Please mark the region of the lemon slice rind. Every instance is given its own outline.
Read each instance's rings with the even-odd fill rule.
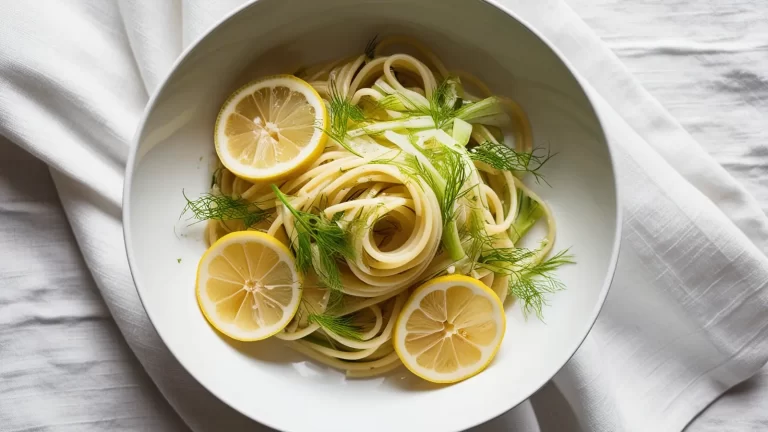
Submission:
[[[428,381],[436,383],[454,383],[472,377],[486,368],[494,358],[502,342],[506,327],[506,319],[503,306],[494,292],[479,280],[464,275],[450,275],[436,278],[423,284],[413,292],[400,313],[395,326],[393,342],[396,352],[404,364],[412,373]],[[446,299],[446,311],[449,316],[452,308],[448,304],[447,290],[457,288],[469,289],[472,294],[478,297],[479,301],[490,313],[477,316],[471,328],[464,329],[459,326],[450,329],[448,333],[443,333],[443,338],[449,337],[454,341],[458,338],[462,339],[451,346],[455,349],[467,349],[480,351],[477,360],[467,364],[462,364],[457,353],[456,358],[458,365],[457,369],[447,372],[440,372],[433,366],[426,366],[418,362],[419,355],[428,351],[435,346],[435,340],[440,332],[424,333],[407,329],[416,312],[422,310],[422,303],[431,293],[442,291]],[[488,327],[496,329],[493,337],[484,336],[484,343],[473,343],[473,336],[465,331],[471,331],[476,327],[484,327],[483,320],[488,322],[485,326],[485,333],[488,333]],[[422,338],[426,341],[421,348],[412,353],[413,348],[409,349],[406,342],[409,336],[414,339]],[[430,312],[418,315],[425,316],[437,323],[443,318],[439,313]],[[453,306],[454,313],[460,306]],[[462,330],[466,336],[462,336]]]
[[[228,234],[216,241],[202,256],[198,266],[196,285],[196,296],[199,307],[203,315],[212,327],[221,333],[233,339],[241,341],[256,341],[265,339],[282,331],[293,318],[298,310],[301,299],[301,277],[295,269],[295,261],[289,249],[276,238],[258,231],[239,231]],[[245,292],[237,317],[241,313],[251,313],[256,322],[255,312],[247,309],[249,305],[258,304],[263,307],[268,304],[273,311],[281,309],[281,317],[274,322],[260,322],[257,328],[245,329],[233,322],[228,322],[217,312],[217,304],[229,298],[241,295]],[[212,274],[212,263],[217,259],[220,265],[224,250],[234,245],[243,247],[243,257],[247,254],[246,250],[257,251],[262,248],[261,255],[257,252],[246,258],[247,264],[241,267],[224,257],[231,267],[228,275]],[[224,299],[212,299],[207,287],[211,278],[229,284],[242,283],[240,290],[232,289],[232,293]],[[266,275],[253,274],[255,269],[259,269],[260,265],[258,261],[268,255],[273,262],[265,263],[270,267]],[[281,292],[266,292],[257,304],[255,298],[258,289],[273,290],[279,288]],[[281,276],[275,273],[274,268],[291,272]],[[264,281],[264,286],[248,286],[249,279],[253,284]],[[283,304],[273,300],[277,295],[287,303]],[[242,274],[242,281],[237,277]]]
[[[222,106],[215,123],[214,130],[214,140],[216,151],[223,165],[237,176],[253,181],[267,181],[286,177],[291,173],[308,167],[322,153],[327,137],[324,131],[328,128],[328,115],[326,105],[315,89],[308,83],[292,75],[276,75],[255,80],[241,87],[229,96]],[[307,143],[302,143],[303,149],[290,160],[277,163],[268,167],[256,167],[251,164],[242,163],[226,148],[229,138],[226,133],[226,120],[236,112],[239,103],[261,90],[282,87],[303,95],[307,102],[315,110],[315,117],[312,123],[313,133]],[[277,124],[275,130],[279,132],[281,126]],[[260,158],[255,157],[254,162]]]

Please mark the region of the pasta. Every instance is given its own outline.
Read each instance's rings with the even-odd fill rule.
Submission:
[[[523,309],[540,314],[545,295],[562,287],[548,272],[571,259],[562,252],[548,259],[555,240],[556,224],[549,206],[522,181],[527,173],[539,180],[539,169],[550,157],[533,148],[530,125],[522,108],[510,99],[494,95],[481,80],[467,73],[450,71],[436,55],[416,40],[391,36],[368,46],[367,53],[304,68],[295,74],[315,88],[328,107],[332,120],[325,151],[306,169],[274,184],[288,201],[282,202],[269,182],[249,182],[220,165],[214,175],[214,185],[209,200],[223,197],[231,200],[210,205],[205,235],[209,245],[228,233],[247,229],[264,231],[300,253],[308,253],[314,267],[305,274],[301,306],[290,324],[277,336],[298,351],[323,364],[346,371],[349,377],[368,377],[388,372],[401,364],[391,342],[397,317],[413,287],[440,274],[464,273],[485,282],[504,303],[509,294],[523,302]],[[302,219],[307,213],[326,223],[343,229],[352,254],[324,257],[323,244],[315,237],[306,252],[299,251]],[[520,238],[541,218],[547,231],[540,243],[531,249],[519,247]],[[250,220],[235,210],[264,215]],[[195,202],[189,201],[188,209],[199,209]],[[228,201],[230,213],[223,213]]]

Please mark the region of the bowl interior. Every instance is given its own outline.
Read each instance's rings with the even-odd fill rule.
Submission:
[[[613,271],[617,233],[616,190],[608,148],[599,123],[580,85],[555,53],[530,30],[494,6],[480,0],[388,0],[261,0],[229,18],[196,44],[179,63],[149,107],[139,133],[126,187],[125,229],[132,272],[145,307],[159,333],[176,357],[202,384],[231,406],[256,420],[282,430],[316,430],[332,420],[334,429],[380,431],[403,430],[463,430],[500,414],[529,397],[562,367],[587,334],[603,301]],[[245,344],[225,339],[209,327],[197,307],[194,289],[197,262],[205,249],[201,224],[189,226],[178,218],[185,202],[181,191],[192,197],[209,190],[213,161],[212,128],[220,105],[231,91],[258,75],[293,71],[301,66],[362,51],[370,37],[395,33],[415,36],[432,48],[450,68],[464,69],[484,79],[495,92],[516,98],[530,116],[537,144],[558,153],[543,171],[550,185],[533,186],[551,205],[558,223],[557,250],[570,247],[579,264],[561,268],[559,275],[568,288],[552,297],[543,322],[531,316],[526,321],[518,305],[507,305],[508,327],[503,346],[487,371],[453,386],[433,386],[411,375],[403,368],[381,378],[348,381],[340,372],[315,364],[274,341]]]

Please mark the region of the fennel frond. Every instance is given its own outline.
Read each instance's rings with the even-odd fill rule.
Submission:
[[[571,264],[575,263],[572,255],[568,254],[568,250],[566,249],[543,261],[511,276],[509,286],[509,293],[518,299],[523,302],[523,310],[524,314],[530,314],[533,310],[539,319],[542,319],[542,312],[543,306],[547,304],[546,295],[565,289],[565,285],[553,274],[556,269],[565,264]]]
[[[569,254],[567,249],[537,264],[528,265],[528,261],[536,257],[537,251],[524,248],[498,248],[483,252],[478,264],[496,273],[509,275],[510,279],[508,288],[509,294],[514,296],[522,302],[522,309],[525,315],[534,312],[541,320],[543,306],[546,306],[546,295],[563,290],[566,286],[554,275],[554,271],[562,265],[574,263],[573,256]]]
[[[322,314],[312,313],[308,315],[308,322],[317,324],[327,332],[331,332],[341,337],[356,340],[361,340],[362,336],[362,330],[361,326],[354,324],[352,316],[335,316],[327,314]]]
[[[418,102],[413,99],[413,95],[410,96],[387,85],[382,84],[379,90],[387,95],[377,102],[377,109],[397,111],[404,114],[403,118],[388,122],[393,126],[389,129],[409,127],[408,119],[411,123],[418,124],[418,128],[433,126],[437,129],[441,129],[448,125],[456,116],[457,111],[462,105],[462,96],[463,92],[459,78],[455,77],[448,77],[437,86],[425,103],[422,101]],[[420,124],[425,119],[429,119],[432,125]]]
[[[276,186],[272,185],[273,190],[278,198],[294,217],[296,230],[296,238],[291,245],[296,255],[297,268],[305,274],[312,268],[323,285],[332,290],[342,291],[341,274],[338,261],[344,258],[354,259],[354,250],[348,241],[346,233],[335,220],[330,220],[323,216],[295,209],[290,203],[287,198]]]
[[[531,173],[538,182],[544,179],[539,171],[554,155],[548,151],[544,155],[539,151],[544,149],[535,149],[531,152],[519,152],[503,144],[486,141],[474,147],[469,150],[470,157],[475,161],[482,162],[496,169],[504,171]]]
[[[454,118],[457,111],[462,105],[462,90],[460,80],[455,77],[448,77],[440,83],[434,91],[429,100],[430,104],[429,109],[427,114],[431,116],[434,122],[436,129],[441,129],[447,125]]]
[[[182,192],[187,203],[182,212],[182,216],[188,212],[192,214],[192,217],[198,221],[213,220],[225,221],[236,220],[241,220],[247,229],[258,223],[268,219],[272,216],[272,212],[268,210],[260,208],[255,204],[242,199],[233,198],[226,195],[216,195],[207,193],[194,200],[189,199],[183,191]]]
[[[377,163],[385,163],[397,166],[401,172],[421,185],[425,185],[431,189],[438,200],[443,226],[443,245],[454,260],[459,260],[465,256],[456,224],[456,204],[458,200],[465,196],[470,189],[465,187],[469,174],[464,159],[460,153],[441,144],[425,148],[419,146],[415,139],[415,135],[407,137],[391,132],[388,138],[404,150],[393,158],[373,161]]]
[[[378,35],[377,33],[374,37],[367,42],[364,52],[367,59],[370,60],[374,59],[375,55],[376,48],[379,42],[378,39]]]
[[[330,119],[330,129],[322,131],[327,135],[348,151],[359,157],[361,155],[348,144],[348,131],[350,122],[360,123],[365,121],[365,115],[360,107],[351,103],[348,98],[341,94],[338,89],[334,80],[331,80],[329,87],[329,92],[328,111]]]

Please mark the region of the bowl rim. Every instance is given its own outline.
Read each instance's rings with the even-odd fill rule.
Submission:
[[[248,0],[228,13],[208,27],[185,48],[173,63],[162,80],[156,87],[145,106],[139,123],[131,140],[131,147],[125,170],[122,203],[122,215],[123,236],[130,273],[141,304],[149,320],[158,336],[175,359],[190,376],[207,391],[236,412],[260,424],[281,431],[279,425],[257,419],[237,408],[227,396],[215,391],[204,384],[192,373],[185,363],[173,350],[157,327],[145,303],[137,276],[140,272],[135,263],[133,243],[131,239],[131,228],[130,217],[131,211],[130,196],[139,148],[139,141],[150,115],[154,110],[158,97],[166,87],[179,66],[200,43],[219,27],[223,25],[245,10],[266,2],[280,0]],[[528,400],[553,378],[572,358],[590,334],[603,307],[615,275],[622,239],[623,210],[621,206],[619,185],[616,173],[617,159],[613,143],[606,134],[605,120],[596,108],[594,91],[588,82],[577,72],[572,64],[554,44],[532,25],[498,0],[476,0],[487,4],[516,21],[525,29],[541,41],[557,58],[566,68],[576,82],[589,103],[589,108],[600,126],[599,132],[605,142],[610,160],[614,192],[616,226],[613,234],[614,238],[608,267],[598,299],[590,316],[590,322],[579,341],[558,368],[552,372],[551,376],[536,385],[536,389],[526,398],[497,413],[491,413],[487,419],[467,427],[471,428],[484,424],[507,413]]]

